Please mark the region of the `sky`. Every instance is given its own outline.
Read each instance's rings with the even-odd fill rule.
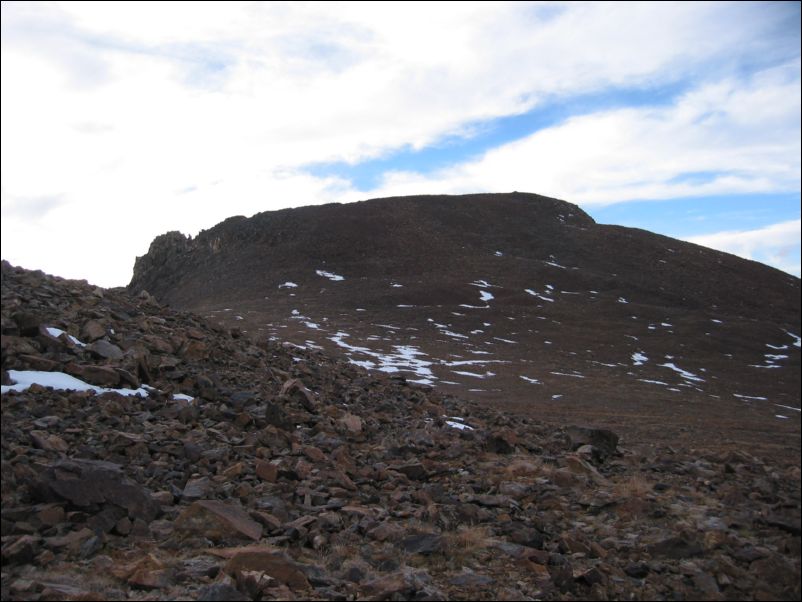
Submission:
[[[727,251],[800,276],[800,4],[796,2],[447,3],[227,3],[2,2],[2,128],[2,257],[13,264],[104,286],[123,286],[130,280],[135,257],[146,253],[153,237],[174,229],[193,235],[229,217],[291,207],[401,195],[528,191],[577,203],[598,222],[637,227]]]

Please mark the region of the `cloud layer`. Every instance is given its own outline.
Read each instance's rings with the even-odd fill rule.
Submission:
[[[800,262],[799,244],[802,237],[802,222],[798,219],[771,225],[766,227],[745,231],[726,231],[705,235],[690,237],[685,240],[691,242],[771,265],[800,277],[799,261]]]
[[[800,102],[798,10],[790,4],[612,3],[282,4],[284,3],[3,3],[2,8],[2,254],[6,259],[66,276],[85,277],[103,286],[125,284],[136,254],[144,253],[152,237],[173,228],[192,234],[227,217],[290,206],[413,193],[528,190],[588,205],[692,195],[799,190],[800,172]],[[536,111],[580,97],[609,92],[620,95],[616,108],[590,107],[578,114],[436,171],[406,172],[387,170],[372,190],[358,190],[346,173],[317,177],[309,166],[322,162],[358,163],[474,136],[499,118]],[[628,92],[679,88],[668,102],[627,104]]]

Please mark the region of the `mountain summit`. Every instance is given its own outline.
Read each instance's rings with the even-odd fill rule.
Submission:
[[[537,194],[514,193],[401,197],[264,212],[250,218],[232,217],[191,239],[175,231],[155,238],[146,256],[137,258],[130,292],[145,290],[176,308],[195,311],[256,336],[280,338],[308,348],[325,348],[369,369],[396,374],[416,383],[515,410],[561,420],[578,415],[640,437],[696,439],[717,432],[722,444],[750,442],[772,447],[789,444],[780,434],[789,428],[798,441],[800,370],[800,279],[758,263],[638,229],[598,224],[576,205]]]

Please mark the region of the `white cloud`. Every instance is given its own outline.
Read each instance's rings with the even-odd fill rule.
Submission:
[[[230,215],[366,196],[341,180],[304,174],[303,166],[320,161],[360,161],[406,147],[421,148],[452,134],[469,135],[474,122],[525,112],[539,103],[609,88],[661,85],[703,73],[724,71],[744,57],[774,62],[790,47],[783,35],[784,5],[678,3],[495,3],[320,3],[2,3],[2,255],[10,261],[107,285],[124,284],[136,254],[143,254],[154,235],[174,228],[192,234]],[[381,190],[389,193],[525,189],[587,202],[610,202],[637,194],[662,196],[683,189],[663,181],[691,165],[729,165],[736,171],[708,188],[734,190],[772,189],[798,176],[798,150],[782,136],[759,137],[766,123],[774,133],[798,99],[800,85],[770,74],[762,97],[754,81],[740,100],[739,81],[720,77],[720,87],[703,88],[671,113],[632,110],[582,117],[491,152],[478,161],[429,177],[407,174],[390,175]],[[722,100],[729,109],[723,117],[710,110],[700,134],[681,131],[697,124],[679,110],[701,119],[704,102],[713,107]],[[726,153],[726,160],[710,160],[710,151]],[[47,209],[38,215],[26,203]]]
[[[380,187],[369,194],[457,193],[473,191],[530,190],[591,206],[643,199],[663,199],[694,196],[799,190],[800,176],[800,94],[799,61],[790,64],[760,72],[747,81],[726,79],[691,90],[670,106],[617,109],[580,116],[484,153],[482,157],[429,174],[403,172],[389,173]]]
[[[748,231],[726,231],[686,238],[687,241],[771,265],[799,277],[801,272],[799,255],[800,241],[802,234],[802,221],[798,219],[787,221]]]

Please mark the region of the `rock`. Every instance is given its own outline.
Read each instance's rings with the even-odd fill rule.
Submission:
[[[477,574],[472,572],[468,572],[463,569],[463,572],[449,579],[449,584],[457,587],[470,588],[483,588],[495,583],[494,579],[485,575]]]
[[[124,580],[133,587],[139,589],[158,589],[166,587],[169,583],[169,575],[164,563],[153,554],[148,554],[135,562],[111,569],[112,574],[120,579]]]
[[[160,514],[160,507],[151,499],[151,492],[124,476],[119,465],[103,461],[76,459],[64,459],[49,465],[40,474],[33,488],[48,501],[53,498],[67,500],[79,507],[88,507],[94,504],[110,503],[126,510],[131,519],[139,518],[148,523]]]
[[[794,518],[786,517],[775,514],[762,518],[757,519],[757,522],[780,529],[794,536],[799,537],[802,533],[802,522],[798,516]]]
[[[244,509],[234,504],[213,500],[203,500],[195,502],[181,513],[175,521],[176,531],[186,535],[199,535],[217,543],[247,539],[257,541],[261,538],[262,530],[261,525],[249,517]]]
[[[631,562],[624,567],[624,572],[629,576],[636,579],[640,579],[644,578],[649,574],[650,570],[649,565],[644,562]]]
[[[427,555],[443,551],[443,539],[440,535],[434,534],[423,533],[410,535],[402,539],[399,544],[402,549],[409,553]]]
[[[44,543],[47,547],[54,548],[70,548],[74,550],[77,550],[83,542],[92,537],[93,537],[94,533],[90,528],[84,528],[77,531],[72,531],[62,536],[50,537],[44,539]]]
[[[363,428],[363,424],[362,419],[358,416],[348,413],[346,413],[338,422],[344,426],[350,433],[355,435],[361,433]]]
[[[563,593],[572,592],[574,589],[574,579],[573,570],[570,562],[564,556],[557,554],[552,554],[550,558],[547,567],[552,580],[559,590]]]
[[[124,518],[128,521],[125,509],[108,503],[101,511],[94,515],[89,517],[87,521],[87,526],[95,532],[101,532],[106,533],[110,532],[119,521]]]
[[[81,330],[81,339],[86,343],[90,343],[102,338],[106,335],[106,328],[98,320],[90,320],[85,322]]]
[[[309,587],[309,583],[300,565],[287,556],[284,552],[268,546],[249,546],[235,550],[229,561],[225,564],[224,571],[229,574],[233,575],[241,571],[262,571],[271,577],[295,590],[304,590]]]
[[[368,581],[361,585],[359,599],[384,600],[400,599],[405,600],[417,599],[426,600],[443,600],[447,599],[443,593],[431,585],[431,577],[427,571],[406,568],[400,572]]]
[[[592,453],[601,460],[605,460],[616,452],[619,439],[618,435],[609,430],[576,426],[571,426],[566,429],[566,433],[569,439],[572,450],[577,450],[585,445],[590,445],[594,449]]]
[[[204,341],[192,339],[186,342],[186,344],[181,348],[180,353],[186,360],[199,360],[208,357],[210,350],[208,346]]]
[[[269,424],[286,431],[294,431],[294,425],[282,408],[277,404],[269,402],[264,405],[264,420]]]
[[[114,360],[119,360],[123,358],[123,351],[117,346],[102,339],[96,341],[87,347],[88,349],[97,356],[105,359]]]
[[[367,535],[371,538],[381,542],[386,541],[394,541],[399,539],[405,532],[401,526],[390,522],[382,522],[377,526],[369,531],[368,531]]]
[[[595,585],[605,583],[607,579],[606,575],[596,567],[591,567],[593,568],[578,571],[580,572],[574,574],[574,579],[579,582],[589,587],[593,587]]]
[[[704,551],[700,543],[686,536],[682,535],[665,539],[648,546],[648,551],[652,556],[676,559],[683,559],[701,555]]]
[[[567,454],[564,458],[565,465],[568,470],[575,474],[585,476],[589,478],[597,484],[606,484],[607,480],[589,463],[574,454]]]
[[[20,335],[26,337],[33,337],[39,334],[40,327],[43,323],[43,319],[41,315],[37,313],[29,311],[17,311],[11,315],[11,318],[15,324]]]
[[[38,536],[26,535],[22,535],[8,543],[4,542],[2,549],[2,556],[3,564],[11,564],[30,563],[39,550],[40,539]]]
[[[303,383],[300,379],[291,379],[284,383],[280,391],[280,395],[289,397],[299,403],[308,411],[313,413],[317,411],[318,402],[314,395]]]
[[[48,504],[37,513],[37,518],[40,523],[45,526],[54,526],[64,521],[65,513],[63,506],[54,504]]]
[[[80,365],[73,363],[65,365],[64,371],[85,381],[90,384],[103,387],[117,387],[120,382],[120,376],[114,368],[109,366],[87,365]]]
[[[422,464],[418,463],[412,463],[394,467],[395,470],[405,475],[410,479],[415,480],[426,480],[428,476],[428,472]]]
[[[771,553],[766,548],[751,545],[747,545],[738,549],[731,553],[731,556],[737,560],[747,563],[750,563],[756,560],[768,557]]]
[[[37,355],[23,354],[18,354],[19,360],[25,364],[29,369],[50,372],[60,371],[60,363],[54,360],[51,360]],[[11,384],[7,382],[3,382],[3,384]]]
[[[569,534],[564,534],[560,539],[558,547],[563,554],[577,554],[590,555],[590,548],[588,544],[580,539],[582,538]]]
[[[69,446],[62,438],[55,434],[51,435],[44,431],[35,430],[30,432],[31,439],[35,447],[48,451],[68,452]]]
[[[172,492],[168,491],[158,491],[151,494],[151,497],[155,502],[161,506],[169,506],[173,504],[174,500],[174,496]]]
[[[494,432],[487,437],[485,445],[486,448],[489,452],[503,454],[510,454],[514,452],[517,441],[517,437],[514,432],[506,430],[504,431]]]
[[[255,471],[258,477],[263,480],[271,483],[275,483],[278,477],[278,466],[270,462],[266,462],[258,460],[256,463]]]
[[[207,477],[197,477],[187,481],[182,493],[182,498],[189,501],[205,498],[211,489],[211,480]]]
[[[223,583],[216,583],[202,587],[198,593],[197,600],[207,602],[238,602],[245,599],[243,594],[231,585]]]

